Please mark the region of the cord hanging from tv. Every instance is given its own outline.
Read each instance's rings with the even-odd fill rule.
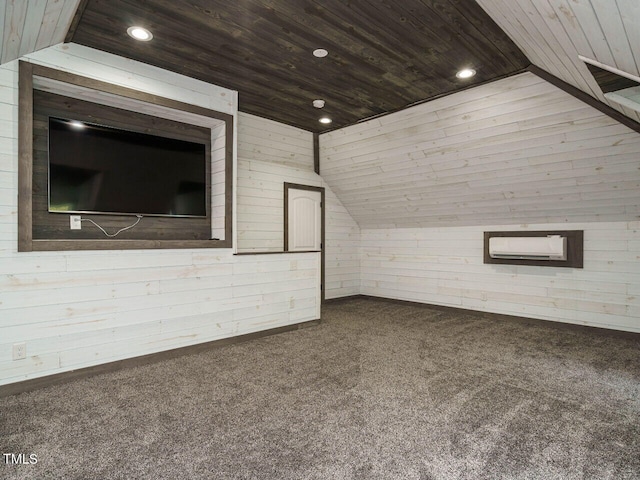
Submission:
[[[206,144],[143,133],[69,119],[49,117],[49,211],[57,213],[85,213],[124,214],[179,217],[206,217]]]

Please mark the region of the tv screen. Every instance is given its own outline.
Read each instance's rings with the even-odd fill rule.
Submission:
[[[49,212],[84,213],[134,214],[166,216],[206,217],[206,145],[201,143],[179,140],[66,119],[49,117]]]

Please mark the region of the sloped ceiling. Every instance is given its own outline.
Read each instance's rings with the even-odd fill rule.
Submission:
[[[178,63],[171,68],[183,74],[197,76],[207,71],[230,68],[233,74],[229,78],[205,79],[237,90],[252,77],[275,92],[276,86],[268,79],[285,77],[288,82],[277,87],[279,92],[257,97],[248,91],[240,94],[241,109],[271,119],[278,108],[272,101],[279,95],[299,98],[302,92],[307,92],[306,105],[288,110],[291,117],[278,120],[314,131],[332,129],[421,100],[515,72],[530,62],[638,122],[640,114],[607,100],[578,54],[639,76],[640,51],[640,2],[633,0],[413,0],[391,4],[377,1],[342,2],[256,0],[237,2],[224,2],[197,0],[149,0],[133,2],[128,0],[7,0],[0,7],[0,62],[5,63],[26,54],[69,39],[148,63],[167,62],[166,58],[158,58],[166,48],[153,49],[123,40],[123,26],[134,21],[162,23],[162,18],[168,17],[168,30],[162,34],[171,49],[190,48],[201,39],[200,53],[180,54]],[[322,74],[313,71],[297,72],[295,63],[286,61],[270,71],[268,53],[280,55],[315,45],[323,39],[341,52],[331,60],[338,70],[334,73],[321,64]],[[309,107],[308,99],[322,96],[322,87],[311,86],[324,81],[337,82],[338,96],[359,101],[349,107],[354,113],[327,127],[317,127],[317,112]],[[366,98],[356,84],[383,82],[393,78],[398,82],[395,94],[379,90],[378,98]],[[259,28],[267,28],[258,37],[254,66],[238,49],[244,32],[250,34]],[[460,63],[478,68],[479,76],[470,83],[457,83],[448,73]],[[215,51],[216,38],[227,28],[221,48],[228,47],[230,55],[222,55],[220,63],[209,58]],[[187,45],[177,46],[171,27],[186,21]],[[355,78],[350,73],[361,67],[366,78]],[[180,15],[166,15],[160,12],[181,12],[186,18],[179,20]],[[392,49],[398,58],[390,62],[388,55]],[[391,104],[389,95],[401,101]],[[420,71],[426,83],[420,86]],[[298,72],[306,79],[294,78]],[[237,24],[228,24],[235,16]],[[233,62],[246,62],[232,67]]]
[[[0,64],[6,63],[38,50],[63,42],[68,31],[80,0],[6,0],[0,3],[0,26],[2,30],[0,34]]]
[[[579,59],[580,55],[636,76],[640,76],[640,0],[476,0],[480,5],[520,48],[532,63],[569,84],[578,88],[636,121],[640,121],[640,113],[607,100],[584,62]]]
[[[320,136],[321,175],[362,228],[421,227],[598,221],[631,221],[640,219],[640,135],[604,114],[531,73],[524,73]]]
[[[404,110],[321,135],[321,173],[362,227],[391,226],[433,226],[546,222],[636,220],[640,219],[640,135],[532,74],[525,73],[465,90]],[[603,103],[608,103],[579,54],[635,75],[640,74],[640,2],[636,0],[461,0],[440,1],[420,0],[423,5],[465,12],[466,7],[480,8],[502,29],[533,64]],[[63,40],[78,5],[78,28],[82,29],[82,11],[95,0],[7,0],[0,12],[2,63]],[[152,13],[156,1],[167,7],[174,3],[167,0],[124,2],[143,16]],[[372,38],[391,38],[395,32],[385,30],[384,16],[379,17]],[[636,122],[640,119],[636,112],[612,103],[608,104]],[[135,55],[123,48],[120,55],[148,60],[143,47]],[[344,80],[353,82],[349,69],[342,64]],[[220,8],[238,6],[236,2],[218,2]],[[303,3],[311,8],[324,2],[307,0]],[[183,58],[184,67],[202,57]],[[260,72],[262,81],[268,83],[268,69]],[[270,0],[255,1],[268,7],[275,4]],[[315,24],[308,27],[310,34],[322,28]],[[107,9],[105,15],[108,24],[113,12]],[[413,19],[410,9],[402,19]],[[372,2],[389,8],[390,2]],[[434,56],[452,55],[445,51]],[[357,2],[338,2],[353,6]]]
[[[137,60],[238,91],[239,110],[314,132],[331,130],[465,88],[522,71],[530,63],[509,38],[473,0],[407,0],[395,1],[365,0],[354,1],[336,0],[145,0],[88,0],[72,36],[72,42]],[[147,27],[155,35],[150,42],[137,42],[127,35],[127,28],[135,24]],[[458,79],[455,72],[466,67],[476,68],[477,76],[467,79]],[[317,58],[311,53],[321,47],[329,52],[325,58]],[[312,106],[315,99],[325,100],[325,107],[320,111]],[[321,116],[331,117],[333,124],[318,123]]]

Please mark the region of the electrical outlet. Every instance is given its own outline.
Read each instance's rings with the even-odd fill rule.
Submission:
[[[70,229],[73,230],[80,230],[81,228],[81,216],[79,215],[70,215]]]
[[[13,345],[13,360],[18,360],[27,358],[26,357],[26,343],[22,342],[24,343],[17,343]]]

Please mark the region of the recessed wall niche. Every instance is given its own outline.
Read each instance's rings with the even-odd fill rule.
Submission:
[[[18,251],[45,250],[167,248],[230,248],[232,244],[232,196],[233,116],[223,113],[33,64],[20,62],[19,136],[19,212]],[[49,184],[48,133],[50,117],[78,120],[92,124],[108,126],[126,131],[147,134],[206,145],[206,216],[190,217],[144,215],[139,224],[113,238],[109,238],[89,220],[95,221],[110,234],[136,222],[136,217],[132,215],[82,213],[83,222],[81,230],[70,230],[68,213],[50,213],[48,197]]]

